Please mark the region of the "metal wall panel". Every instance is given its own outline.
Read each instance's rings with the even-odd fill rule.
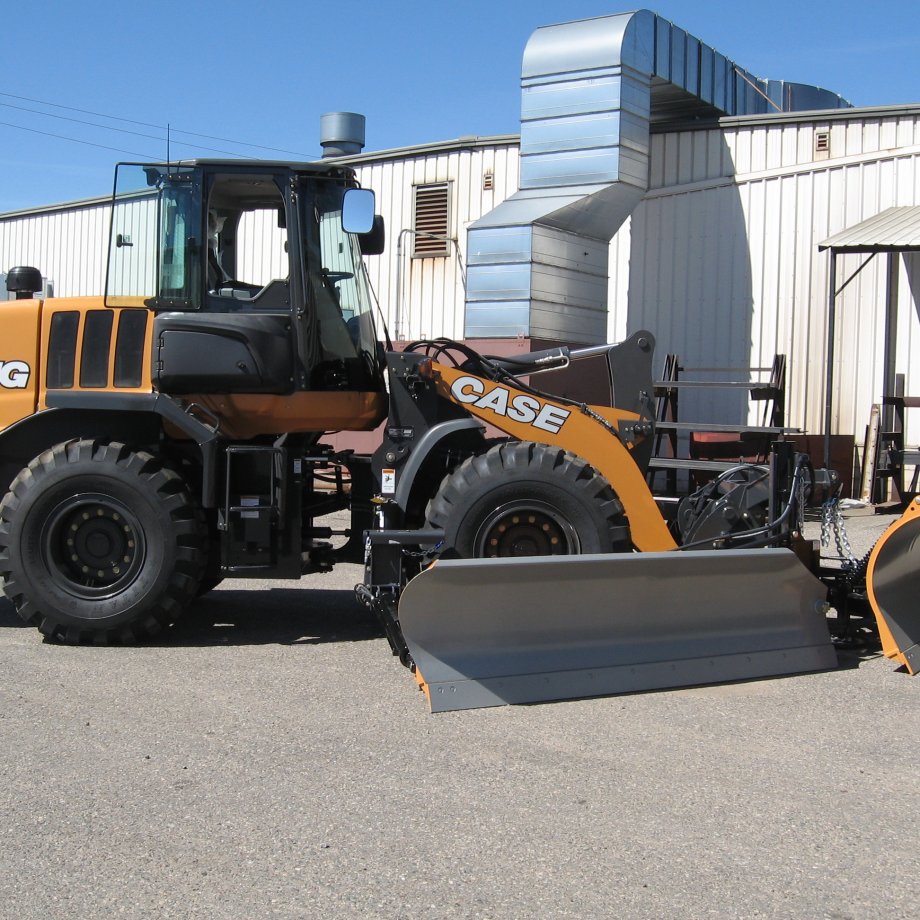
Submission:
[[[104,281],[111,210],[108,206],[95,205],[53,210],[0,220],[0,270],[4,271],[17,265],[34,265],[52,282],[56,296],[78,296],[101,293]]]
[[[819,433],[823,428],[828,253],[818,253],[817,244],[828,236],[894,205],[920,204],[920,111],[841,118],[757,119],[747,128],[742,119],[726,120],[723,129],[652,135],[652,189],[634,214],[627,245],[615,238],[611,250],[611,283],[628,271],[630,278],[628,305],[612,293],[608,333],[647,327],[657,334],[659,356],[674,350],[690,364],[713,366],[769,366],[775,352],[787,353],[789,361],[789,423]],[[886,256],[879,256],[845,289],[838,302],[834,433],[854,434],[860,444],[872,404],[881,398]],[[905,374],[907,394],[920,394],[920,278],[915,270],[918,259],[900,259],[898,372]],[[687,402],[688,408],[711,420],[732,401],[701,397]],[[865,255],[838,258],[838,286],[859,267]],[[815,133],[830,132],[830,154],[822,159],[815,151]],[[909,416],[908,440],[920,440],[920,420]]]
[[[236,278],[252,284],[265,285],[274,279],[285,279],[289,273],[289,258],[285,248],[287,240],[287,229],[278,227],[278,213],[276,209],[266,209],[243,213],[237,228],[236,249],[237,253]],[[329,252],[332,248],[327,245],[324,251]]]

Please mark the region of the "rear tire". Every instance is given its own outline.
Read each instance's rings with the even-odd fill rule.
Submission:
[[[130,643],[155,633],[176,620],[198,591],[208,553],[208,532],[202,514],[191,497],[182,477],[145,451],[134,451],[122,443],[81,440],[57,445],[32,461],[14,480],[0,507],[0,576],[4,581],[4,590],[24,620],[36,626],[46,637],[67,642]]]
[[[630,532],[621,505],[607,481],[583,460],[561,448],[527,442],[507,442],[466,460],[446,477],[426,510],[429,524],[446,532],[442,556],[469,558],[492,558],[618,552],[631,550]]]

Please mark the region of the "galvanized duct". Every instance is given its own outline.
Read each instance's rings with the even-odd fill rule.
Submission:
[[[470,226],[468,233],[468,266],[465,335],[470,338],[522,335],[578,343],[602,342],[606,337],[608,247],[610,239],[647,192],[650,124],[733,115],[849,106],[837,95],[814,87],[758,79],[678,27],[646,10],[542,27],[534,32],[525,49],[522,68],[521,162],[520,191]]]

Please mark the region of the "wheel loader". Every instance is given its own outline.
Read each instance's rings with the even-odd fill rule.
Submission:
[[[398,352],[378,338],[362,256],[383,251],[384,225],[351,169],[337,164],[199,160],[173,164],[121,164],[117,166],[104,297],[35,299],[42,273],[29,266],[11,269],[6,283],[16,299],[3,304],[0,365],[0,577],[17,612],[52,641],[131,644],[170,626],[197,597],[228,577],[294,578],[348,561],[364,563],[365,577],[355,592],[379,617],[394,652],[411,669],[434,710],[563,699],[820,670],[837,666],[825,616],[828,598],[845,605],[858,579],[821,578],[800,535],[801,512],[816,479],[806,459],[777,442],[768,465],[735,467],[683,501],[668,521],[645,482],[654,436],[651,332],[639,331],[620,344],[494,358],[447,340],[419,341]],[[875,549],[865,577],[886,653],[914,672],[920,663],[916,559],[920,510],[915,504]],[[608,405],[592,405],[544,392],[534,383],[540,373],[584,360],[604,363],[610,386]],[[368,456],[323,443],[327,431],[370,432],[381,426],[380,445]],[[323,519],[348,508],[351,525],[339,533]]]

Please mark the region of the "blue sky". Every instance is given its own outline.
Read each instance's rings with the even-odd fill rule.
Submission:
[[[521,54],[531,32],[540,25],[625,11],[633,7],[610,0],[467,0],[459,3],[371,0],[348,2],[210,0],[146,4],[92,0],[87,3],[34,0],[7,17],[0,67],[0,212],[109,193],[115,161],[165,158],[165,125],[172,125],[173,156],[220,155],[177,143],[181,138],[223,152],[282,158],[317,157],[319,116],[326,111],[359,111],[367,116],[367,149],[381,149],[460,137],[518,132]],[[772,1],[768,4],[686,1],[649,3],[649,8],[678,24],[758,76],[821,85],[862,106],[920,102],[920,23],[914,2],[832,3]],[[184,131],[283,149],[281,153],[178,133]],[[81,122],[120,128],[121,133]]]

